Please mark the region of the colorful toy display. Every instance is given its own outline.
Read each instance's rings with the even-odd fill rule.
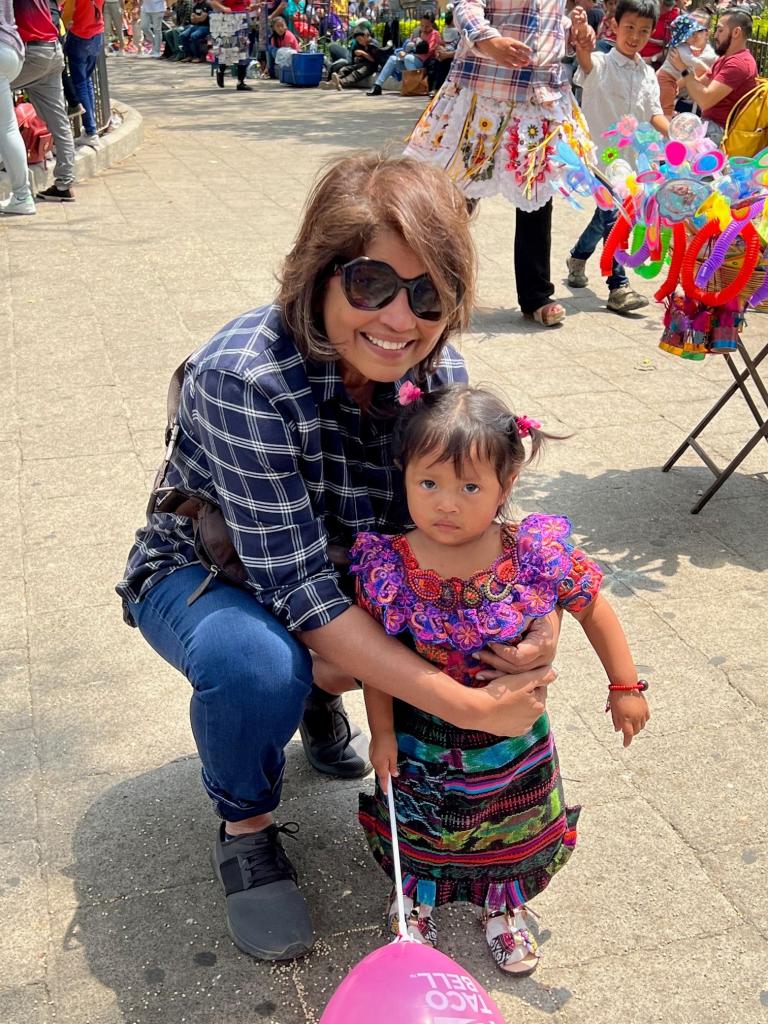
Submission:
[[[683,113],[671,120],[668,140],[649,125],[626,116],[605,134],[609,144],[603,149],[600,160],[604,168],[576,166],[572,151],[557,153],[564,166],[563,192],[579,205],[575,197],[591,194],[601,208],[618,207],[620,215],[603,248],[600,272],[609,277],[614,260],[651,280],[668,268],[654,298],[665,304],[664,332],[660,345],[667,352],[693,359],[735,350],[747,307],[756,307],[768,301],[768,148],[752,158],[729,158],[706,137],[706,125],[695,114]]]

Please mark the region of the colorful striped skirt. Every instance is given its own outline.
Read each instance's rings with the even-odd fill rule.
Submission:
[[[393,783],[405,894],[430,907],[452,902],[467,902],[495,911],[522,905],[543,890],[571,855],[576,841],[576,826],[580,809],[565,807],[558,758],[546,713],[525,736],[501,740],[487,733],[466,731],[395,701],[395,721],[399,750],[399,776]],[[387,800],[377,784],[374,796],[361,794],[359,817],[375,859],[389,876],[394,879]]]

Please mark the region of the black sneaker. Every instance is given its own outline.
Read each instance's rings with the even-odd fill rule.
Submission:
[[[75,201],[75,196],[72,188],[60,189],[55,184],[36,194],[36,200],[56,202],[71,202]]]
[[[370,90],[367,93],[368,96],[378,96],[382,95],[382,88],[379,84],[374,84]]]
[[[281,843],[280,833],[292,835],[299,827],[269,825],[265,830],[225,841],[225,824],[221,824],[214,847],[212,858],[214,869],[225,890],[228,931],[237,947],[247,954],[259,960],[289,960],[302,956],[310,950],[314,942],[314,933],[304,899],[296,884],[297,874]]]
[[[253,87],[243,82],[238,82],[236,89],[238,91],[253,91]]]
[[[305,753],[310,764],[319,772],[333,777],[347,779],[362,778],[370,772],[372,767],[368,758],[368,740],[348,719],[341,697],[333,696],[313,687],[307,702],[299,730]]]

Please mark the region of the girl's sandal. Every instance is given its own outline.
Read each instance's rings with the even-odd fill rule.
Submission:
[[[495,963],[502,971],[519,976],[530,975],[536,970],[539,960],[538,944],[528,927],[527,918],[529,914],[534,914],[526,906],[516,907],[511,913],[504,911],[484,914],[483,921],[487,943]]]
[[[426,906],[416,907],[412,899],[404,897],[407,929],[409,937],[422,944],[436,948],[437,932],[436,925],[431,915],[432,907]],[[397,899],[393,897],[388,911],[387,922],[388,932],[395,937],[399,936],[399,925]]]
[[[524,314],[525,318],[546,327],[553,327],[563,322],[566,316],[566,311],[560,303],[556,302],[552,302],[542,306],[533,312]]]

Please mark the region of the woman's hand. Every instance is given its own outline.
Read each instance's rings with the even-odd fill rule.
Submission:
[[[610,691],[608,701],[608,709],[610,710],[615,732],[623,732],[623,744],[625,748],[631,744],[632,740],[645,726],[650,717],[650,710],[643,694],[638,691]]]
[[[525,734],[545,711],[547,688],[556,678],[556,673],[550,666],[512,675],[501,676],[484,687],[471,692],[478,700],[480,717],[474,716],[470,728],[483,730],[499,736],[520,736]]]
[[[516,40],[499,36],[480,41],[475,44],[475,49],[483,55],[494,61],[501,66],[513,68],[524,67],[531,63],[532,50],[525,44]]]
[[[369,756],[382,790],[385,796],[387,792],[389,776],[395,777],[399,775],[397,764],[398,752],[396,734],[392,731],[375,731],[372,736],[369,747]]]
[[[476,678],[481,681],[496,679],[503,675],[521,673],[533,669],[551,665],[555,656],[560,632],[562,612],[558,609],[543,617],[534,619],[520,640],[516,645],[492,644],[475,654],[475,658],[490,666],[492,670],[484,670],[476,674]]]

